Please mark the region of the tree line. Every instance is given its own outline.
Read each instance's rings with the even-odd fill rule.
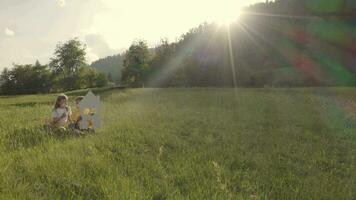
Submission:
[[[8,95],[21,94],[32,94],[41,93],[60,92],[84,88],[101,87],[107,86],[109,83],[108,77],[103,73],[88,65],[85,59],[85,46],[77,39],[73,39],[63,44],[58,44],[52,57],[49,64],[40,64],[37,60],[35,64],[18,65],[16,63],[11,69],[5,68],[0,75],[0,93]]]

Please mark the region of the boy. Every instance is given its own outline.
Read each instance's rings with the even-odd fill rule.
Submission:
[[[69,128],[74,129],[80,129],[80,128],[79,124],[82,119],[80,112],[80,109],[79,104],[83,99],[85,97],[81,96],[78,96],[75,100],[76,106],[74,110],[73,108],[72,115],[70,117],[71,124],[70,122],[69,127]]]

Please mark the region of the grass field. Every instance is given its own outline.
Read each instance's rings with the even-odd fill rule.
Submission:
[[[100,91],[104,103],[103,118],[103,127],[94,134],[80,137],[64,133],[48,134],[40,129],[41,121],[50,114],[55,95],[0,97],[0,199],[178,199],[356,199],[356,89],[346,88],[310,88],[308,89],[238,89],[235,94],[234,89],[141,89],[106,91]]]

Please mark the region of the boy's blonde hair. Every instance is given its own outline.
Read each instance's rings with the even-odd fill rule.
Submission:
[[[75,98],[75,102],[79,102],[84,99],[84,96],[79,96]]]

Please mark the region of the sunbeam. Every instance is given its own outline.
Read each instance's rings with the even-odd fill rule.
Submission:
[[[231,34],[230,26],[231,25],[227,26],[227,32],[228,46],[229,56],[230,64],[232,75],[233,81],[233,85],[235,89],[236,92],[237,85],[236,70],[236,68],[234,58],[234,54],[232,45]]]
[[[167,81],[172,74],[178,70],[180,66],[181,67],[184,60],[185,59],[189,56],[190,56],[190,53],[197,43],[198,38],[194,38],[188,43],[189,44],[182,49],[179,49],[175,56],[168,61],[163,65],[162,70],[158,74],[154,74],[148,81],[148,85],[151,86],[156,87],[161,85]]]
[[[258,16],[273,17],[281,18],[298,19],[315,19],[318,17],[310,16],[293,15],[271,14],[272,13],[255,12],[249,11],[243,10],[245,11],[241,11],[241,14],[246,15]]]

